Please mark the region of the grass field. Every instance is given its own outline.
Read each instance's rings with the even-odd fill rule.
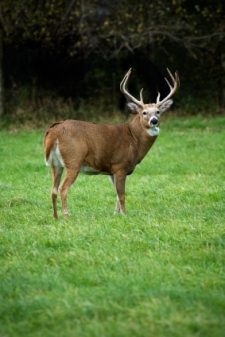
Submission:
[[[127,216],[113,215],[116,195],[106,176],[91,177],[80,175],[68,196],[70,216],[67,220],[62,217],[60,202],[58,200],[59,221],[53,220],[50,196],[51,182],[50,169],[44,165],[42,143],[43,131],[14,133],[0,132],[0,337],[81,337],[86,336],[125,337],[162,337],[199,336],[210,337],[225,336],[225,117],[209,118],[198,117],[188,118],[175,118],[171,117],[162,121],[160,136],[147,156],[127,180],[126,189]]]

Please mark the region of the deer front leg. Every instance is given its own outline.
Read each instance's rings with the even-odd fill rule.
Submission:
[[[126,213],[125,206],[125,188],[126,174],[122,172],[117,172],[119,173],[114,174],[113,178],[114,184],[117,194],[117,199],[115,211],[114,213],[120,213],[124,214]]]
[[[120,209],[120,202],[117,194],[117,199],[115,208],[114,213],[115,214],[119,213]],[[114,177],[115,176],[111,175],[109,176],[109,180],[110,180],[112,184],[116,191],[115,180],[114,182]]]

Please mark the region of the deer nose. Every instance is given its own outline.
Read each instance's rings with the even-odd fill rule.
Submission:
[[[155,117],[153,117],[150,122],[152,123],[150,124],[157,125],[158,123],[158,119]]]

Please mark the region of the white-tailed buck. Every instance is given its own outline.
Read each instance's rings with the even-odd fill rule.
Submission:
[[[74,120],[65,120],[54,123],[46,132],[44,138],[44,147],[46,164],[51,166],[53,182],[51,194],[53,207],[53,214],[56,219],[58,218],[56,201],[59,188],[64,216],[68,216],[67,203],[67,194],[70,187],[74,182],[80,172],[92,175],[100,174],[104,175],[108,175],[116,190],[117,198],[115,212],[125,213],[125,181],[127,176],[133,172],[137,164],[140,163],[154,143],[159,133],[159,120],[162,113],[170,108],[173,102],[170,98],[176,92],[179,87],[179,77],[177,71],[175,74],[175,79],[168,69],[167,69],[173,83],[173,87],[165,78],[169,86],[170,92],[167,97],[160,101],[160,92],[155,103],[149,104],[144,104],[141,89],[140,96],[140,100],[135,99],[126,89],[126,84],[131,72],[131,68],[123,79],[120,85],[120,91],[133,103],[128,103],[128,107],[136,115],[130,123],[124,124],[97,124],[89,122]],[[66,168],[66,175],[60,187],[59,187],[62,174],[64,168]]]

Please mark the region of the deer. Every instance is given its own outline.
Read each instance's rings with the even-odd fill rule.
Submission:
[[[122,124],[101,124],[84,121],[68,119],[59,121],[51,125],[45,133],[43,141],[46,165],[51,167],[52,177],[53,183],[51,191],[51,195],[54,219],[58,219],[57,206],[57,195],[59,190],[64,217],[68,217],[67,196],[69,189],[76,179],[79,173],[83,173],[89,175],[107,175],[115,189],[117,195],[114,214],[118,213],[125,214],[125,187],[126,177],[132,173],[137,165],[142,161],[155,142],[159,133],[160,118],[163,112],[167,111],[173,103],[172,97],[180,86],[180,82],[177,70],[174,77],[168,69],[167,70],[173,85],[165,78],[170,90],[168,95],[161,100],[159,91],[156,99],[156,103],[145,104],[143,100],[142,88],[140,92],[140,100],[136,99],[127,91],[126,86],[131,73],[131,69],[129,69],[120,84],[120,89],[123,95],[129,100],[128,107],[135,116],[130,122]],[[64,168],[66,169],[65,178],[60,186],[60,182]]]

